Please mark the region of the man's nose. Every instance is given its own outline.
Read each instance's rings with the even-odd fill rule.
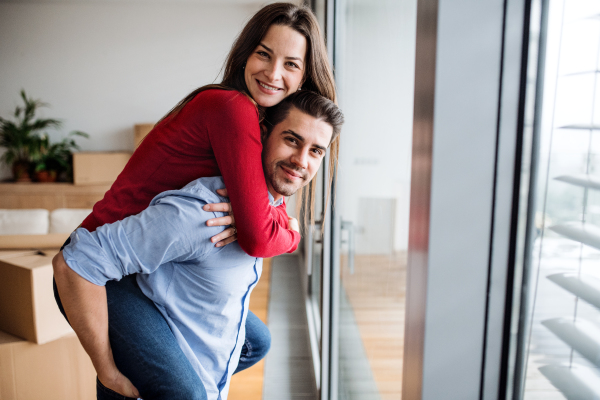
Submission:
[[[291,159],[293,163],[299,167],[306,169],[308,166],[308,149],[300,149],[296,152],[295,152]]]

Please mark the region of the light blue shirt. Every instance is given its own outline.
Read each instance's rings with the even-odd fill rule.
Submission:
[[[195,180],[180,190],[167,191],[157,195],[143,212],[112,224],[103,225],[93,232],[80,228],[71,234],[71,243],[63,249],[63,254],[68,266],[85,279],[97,285],[105,285],[108,280],[119,280],[126,275],[137,273],[137,281],[143,293],[154,302],[167,321],[184,353],[200,377],[211,400],[226,400],[230,379],[237,366],[245,336],[245,324],[251,292],[259,280],[262,270],[262,259],[248,256],[235,242],[223,247],[215,248],[210,238],[223,230],[223,227],[207,227],[206,220],[226,214],[203,211],[202,205],[227,201],[214,192],[224,186],[221,176]],[[269,193],[270,204],[278,206],[282,200],[275,203]]]

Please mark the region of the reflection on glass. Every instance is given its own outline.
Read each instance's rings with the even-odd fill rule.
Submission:
[[[537,236],[532,249],[530,274],[529,329],[526,339],[524,386],[523,399],[583,399],[600,398],[600,123],[600,2],[554,0],[549,2],[549,13],[546,50],[543,106],[541,111],[539,171],[535,220]]]
[[[338,381],[333,385],[332,400],[400,399],[401,393],[405,298],[406,252],[408,237],[408,211],[410,180],[416,15],[416,1],[400,2],[389,0],[338,0],[336,4],[335,70],[340,104],[346,119],[341,136],[335,205],[341,245],[339,305]]]

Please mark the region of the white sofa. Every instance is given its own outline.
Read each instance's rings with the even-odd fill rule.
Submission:
[[[0,249],[47,248],[60,247],[72,231],[76,229],[79,225],[90,213],[92,209],[57,209],[50,212],[44,209],[0,209]]]

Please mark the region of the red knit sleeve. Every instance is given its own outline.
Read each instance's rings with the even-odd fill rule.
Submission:
[[[205,103],[204,111],[207,116],[206,130],[219,168],[227,188],[236,222],[239,244],[246,253],[255,257],[269,257],[296,250],[301,236],[296,232],[287,229],[287,221],[283,226],[278,222],[279,218],[274,218],[268,198],[268,192],[263,171],[261,157],[262,147],[256,107],[243,95],[234,91],[211,91],[211,95]]]
[[[280,205],[276,207],[272,207],[271,210],[273,217],[277,223],[283,226],[287,226],[289,221],[288,222],[289,218],[287,213],[286,206],[285,202]]]

